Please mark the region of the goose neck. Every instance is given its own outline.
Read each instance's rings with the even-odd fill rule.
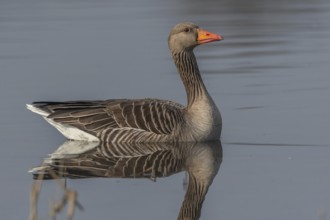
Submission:
[[[208,181],[205,182],[200,180],[190,173],[189,174],[189,181],[188,186],[184,200],[182,204],[178,218],[178,220],[196,220],[200,218],[202,206],[205,198],[205,196],[212,181],[212,179]]]
[[[190,51],[171,52],[175,63],[186,90],[188,103],[188,108],[192,106],[193,106],[193,104],[202,99],[209,96],[200,74],[197,62],[194,54],[192,50]]]

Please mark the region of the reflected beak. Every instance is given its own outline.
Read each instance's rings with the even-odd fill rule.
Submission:
[[[223,40],[223,37],[219,35],[212,33],[202,29],[197,29],[198,35],[198,39],[197,37],[198,44],[203,44],[215,41],[218,41]]]

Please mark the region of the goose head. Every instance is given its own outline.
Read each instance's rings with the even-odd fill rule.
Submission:
[[[174,26],[171,31],[169,35],[168,40],[169,47],[172,52],[177,51],[175,52],[184,51],[191,51],[197,46],[201,44],[209,43],[210,42],[222,40],[223,38],[222,36],[215,34],[199,28],[196,24],[187,22],[183,23],[180,23]]]

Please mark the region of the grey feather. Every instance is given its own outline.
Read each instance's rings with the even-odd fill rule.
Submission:
[[[166,177],[182,171],[186,171],[189,177],[187,191],[181,207],[178,219],[182,220],[191,219],[198,219],[201,213],[202,206],[209,187],[218,171],[222,160],[222,149],[220,141],[200,143],[175,143],[171,144],[167,143],[115,143],[103,142],[94,147],[87,142],[72,141],[68,141],[46,159],[43,165],[32,170],[35,179],[41,172],[46,180],[55,177],[49,173],[54,173],[59,178],[91,178],[95,177],[110,178],[148,178],[152,180],[162,177]]]
[[[220,138],[222,122],[220,113],[205,86],[201,77],[195,56],[192,49],[199,44],[197,40],[199,29],[197,25],[190,23],[182,23],[175,26],[172,30],[169,37],[169,46],[175,64],[177,68],[186,90],[188,103],[186,107],[171,101],[154,99],[139,99],[135,100],[123,99],[115,99],[103,101],[80,101],[58,102],[36,102],[28,106],[29,109],[41,115],[69,139],[85,140],[89,141],[128,142],[164,142],[201,141],[216,140]]]

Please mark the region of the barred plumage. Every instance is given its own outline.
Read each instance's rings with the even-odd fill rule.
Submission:
[[[201,211],[202,205],[209,187],[218,171],[222,160],[222,149],[220,141],[197,143],[186,142],[168,143],[117,143],[101,142],[93,146],[90,142],[68,141],[47,158],[42,166],[33,169],[34,178],[38,178],[38,175],[42,173],[45,179],[50,179],[55,177],[62,178],[81,178],[104,177],[110,178],[114,177],[127,178],[150,178],[152,181],[159,177],[165,177],[182,171],[186,171],[189,177],[187,191],[181,207],[178,220],[195,220],[199,218]]]
[[[200,44],[223,39],[219,36],[202,30],[194,24],[190,23],[182,23],[175,26],[172,30],[169,36],[169,47],[178,70],[186,90],[188,102],[186,107],[171,101],[160,100],[156,99],[146,99],[130,100],[126,99],[99,101],[44,102],[36,102],[28,106],[28,109],[41,115],[64,135],[69,139],[76,140],[118,142],[151,142],[200,141],[217,140],[220,136],[222,123],[220,113],[206,89],[201,77],[193,50],[194,47]]]

